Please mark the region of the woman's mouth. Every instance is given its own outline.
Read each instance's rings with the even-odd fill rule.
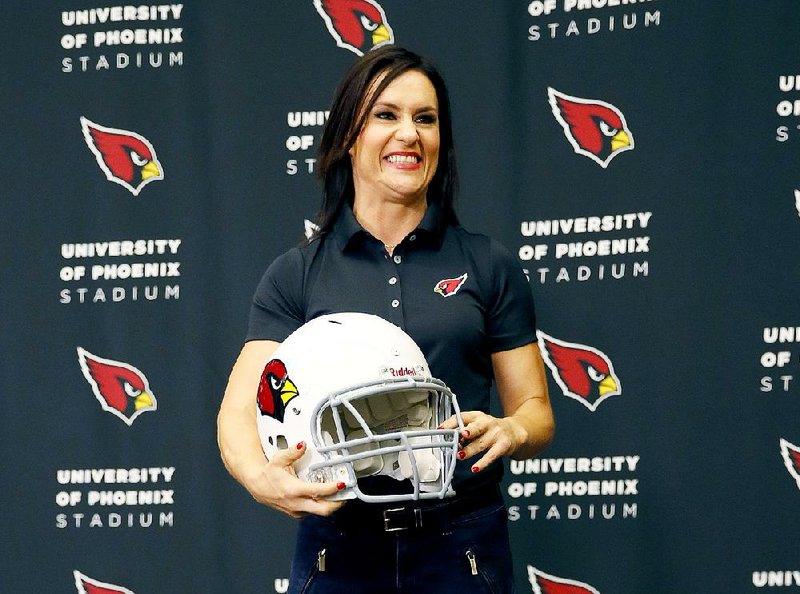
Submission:
[[[421,164],[422,160],[420,156],[416,153],[392,153],[383,158],[392,165],[399,168],[416,168]]]

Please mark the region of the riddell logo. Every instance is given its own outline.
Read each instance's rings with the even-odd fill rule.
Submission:
[[[102,358],[94,355],[79,346],[77,350],[81,369],[103,409],[123,420],[129,427],[141,413],[157,410],[157,403],[146,377],[140,370],[126,363]]]
[[[533,594],[600,594],[600,592],[588,584],[568,579],[556,577],[543,572],[532,566],[528,566],[528,574]]]
[[[800,447],[793,444],[782,438],[781,437],[780,444],[781,454],[786,468],[797,484],[798,488],[800,488]]]
[[[112,584],[100,582],[89,577],[76,570],[73,571],[78,594],[134,594],[132,591],[126,588]]]
[[[567,397],[577,400],[594,412],[602,401],[612,396],[622,394],[620,381],[614,370],[611,360],[602,352],[590,346],[562,341],[537,330],[538,342],[544,361],[552,371],[554,379]]]
[[[338,46],[349,50],[361,56],[371,50],[387,44],[394,43],[394,35],[381,5],[373,0],[314,0],[314,5],[320,15],[324,20],[328,29]]]
[[[145,185],[153,181],[164,179],[163,170],[152,145],[146,138],[134,132],[104,127],[81,116],[80,121],[85,142],[94,155],[98,164],[108,180],[123,186],[136,197]]]
[[[612,159],[621,153],[634,148],[634,142],[632,134],[621,111],[609,103],[566,95],[552,88],[548,88],[549,102],[556,120],[560,123],[566,136],[576,153],[589,157],[605,169]]]

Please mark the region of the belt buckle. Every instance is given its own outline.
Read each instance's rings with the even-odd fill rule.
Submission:
[[[419,508],[413,508],[411,511],[404,507],[394,508],[383,510],[384,532],[390,532],[407,530],[411,528],[421,528],[423,524],[422,521],[422,510]],[[413,523],[410,522],[411,518],[406,514],[401,512],[413,511]],[[389,515],[398,512],[402,514],[394,518]],[[398,520],[402,521],[396,525],[392,525],[393,522],[397,522]]]

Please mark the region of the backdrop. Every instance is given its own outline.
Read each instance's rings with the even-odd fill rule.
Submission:
[[[275,257],[301,240],[319,204],[314,153],[335,83],[357,55],[388,39],[432,57],[445,73],[452,95],[462,187],[459,209],[465,227],[493,235],[519,256],[533,290],[557,427],[555,442],[539,459],[508,464],[505,482],[519,592],[628,594],[741,593],[800,587],[797,546],[800,448],[800,313],[797,306],[800,181],[800,4],[794,0],[712,3],[695,0],[510,0],[506,1],[348,0],[119,5],[56,0],[28,3],[6,1],[0,30],[3,83],[0,88],[2,312],[1,579],[2,592],[284,593],[296,525],[257,503],[224,471],[215,445],[215,418],[230,368],[243,342],[250,299],[262,272]]]

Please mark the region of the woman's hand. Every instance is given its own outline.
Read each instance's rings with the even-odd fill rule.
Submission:
[[[498,418],[479,411],[467,411],[462,413],[464,428],[460,437],[461,447],[457,456],[462,460],[469,459],[483,452],[482,456],[472,464],[472,472],[478,472],[503,456],[513,454],[526,439],[526,434],[523,428],[517,424],[513,418],[506,417]],[[442,428],[450,429],[457,428],[456,417],[452,417],[442,424]]]
[[[326,499],[345,487],[344,483],[311,483],[298,479],[292,464],[301,458],[306,450],[304,442],[294,447],[278,451],[273,457],[272,461],[266,461],[257,467],[252,475],[243,477],[242,483],[257,501],[295,518],[300,518],[310,513],[325,516],[330,515],[344,504],[344,501],[330,501]]]
[[[472,466],[473,472],[478,472],[499,458],[506,455],[519,459],[530,458],[542,451],[552,440],[554,432],[554,420],[549,400],[543,362],[536,342],[516,348],[491,354],[496,386],[504,415],[501,419],[477,410],[462,412],[464,430],[461,436],[461,449],[458,454],[460,459],[464,460],[485,452]],[[459,427],[454,416],[442,424],[442,428],[453,429]]]

